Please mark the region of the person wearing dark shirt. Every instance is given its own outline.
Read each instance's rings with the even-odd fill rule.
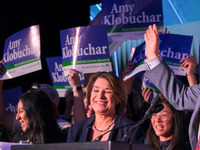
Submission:
[[[16,116],[16,120],[18,120],[21,125],[22,129],[22,131],[21,131],[14,136],[12,141],[15,142],[34,144],[53,143],[65,142],[66,140],[66,136],[60,129],[56,121],[56,120],[53,102],[50,99],[47,94],[40,90],[31,90],[33,91],[28,91],[20,96],[20,99],[18,103],[18,112]]]
[[[186,135],[185,131],[184,116],[184,112],[178,111],[165,99],[161,99],[163,100],[159,100],[159,104],[161,104],[164,106],[163,110],[157,113],[154,113],[151,118],[151,122],[147,132],[147,137],[148,145],[154,149],[157,150],[184,150],[184,148],[186,148],[191,147],[190,146],[189,142],[186,142]]]
[[[67,142],[80,142],[93,141],[99,136],[107,132],[104,136],[99,141],[121,141],[123,137],[128,131],[130,127],[129,124],[133,124],[134,122],[130,120],[123,116],[125,110],[127,97],[126,90],[125,86],[123,81],[112,73],[104,72],[99,72],[95,73],[91,76],[87,85],[87,91],[86,96],[93,109],[95,114],[88,118],[80,121],[71,126],[69,130],[68,135]],[[143,143],[145,135],[141,127],[137,127],[132,130],[130,138],[127,142]],[[127,125],[127,127],[117,129],[117,127],[124,126],[122,125]],[[108,132],[108,131],[112,129],[116,129],[111,131],[112,132]]]

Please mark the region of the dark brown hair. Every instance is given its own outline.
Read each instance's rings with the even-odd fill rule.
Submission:
[[[185,137],[184,132],[185,134],[184,117],[184,112],[176,110],[166,99],[163,99],[158,102],[161,104],[166,104],[172,110],[174,117],[174,122],[173,131],[173,136],[170,142],[169,147],[170,150],[181,150],[183,148],[185,141]],[[150,125],[147,132],[147,137],[148,145],[156,150],[159,150],[159,138],[155,133],[155,132],[153,128],[151,123]]]
[[[102,78],[106,79],[109,83],[113,91],[114,96],[116,101],[116,111],[119,113],[123,113],[125,109],[127,102],[127,93],[126,88],[122,79],[118,78],[114,73],[108,72],[100,72],[92,74],[87,85],[87,91],[86,96],[89,101],[90,99],[92,90],[95,82],[98,78]]]

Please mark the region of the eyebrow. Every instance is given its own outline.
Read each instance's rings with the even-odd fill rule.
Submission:
[[[166,110],[167,111],[159,112],[161,113],[165,113],[174,114],[170,112]]]
[[[24,108],[18,108],[18,110],[24,110]]]
[[[93,86],[93,88],[101,88],[98,86]],[[112,90],[111,86],[110,88],[106,88],[106,90]]]
[[[99,88],[99,86],[93,86],[94,89],[94,87]]]

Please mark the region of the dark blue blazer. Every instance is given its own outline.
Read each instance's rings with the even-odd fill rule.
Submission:
[[[68,132],[68,135],[67,142],[86,142],[91,141],[90,138],[90,132],[92,128],[93,122],[95,118],[95,115],[91,116],[91,117],[78,122],[71,126]],[[142,128],[141,127],[137,127],[132,130],[130,138],[128,142],[140,143],[144,143],[145,134]],[[108,141],[121,141],[124,135],[125,134],[127,133],[130,127],[131,126],[127,126],[116,130],[111,131],[109,136]],[[114,122],[115,124],[113,128],[113,129],[116,128],[120,127],[124,125],[132,124],[134,123],[133,121],[128,119],[122,115],[119,114],[118,113]]]

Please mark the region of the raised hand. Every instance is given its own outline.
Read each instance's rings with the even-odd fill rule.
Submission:
[[[75,123],[81,120],[86,118],[87,117],[86,115],[86,111],[84,105],[83,95],[83,91],[82,90],[78,90],[80,91],[73,92],[74,106],[74,111],[73,109],[74,115],[73,113],[74,117],[74,121]],[[72,87],[73,88],[81,86],[81,83],[80,78],[78,72],[79,74],[79,72],[73,69],[70,69],[68,76],[68,80],[70,84]]]
[[[146,43],[145,52],[145,54],[147,58],[148,59],[152,59],[158,56],[159,54],[159,47],[160,41],[158,31],[156,26],[154,23],[153,27],[151,24],[146,31],[145,36],[144,34],[144,38]]]
[[[187,68],[187,77],[189,85],[192,86],[196,84],[198,84],[198,82],[195,76],[195,71],[197,64],[197,63],[194,57],[189,55],[190,56],[188,56],[180,61],[182,63],[181,66],[181,67],[186,68]]]
[[[78,71],[74,70],[75,69],[70,69],[68,77],[68,80],[70,84],[72,87],[76,87],[81,86],[81,83],[80,78],[78,74]]]
[[[197,63],[194,57],[190,55],[188,56],[187,57],[182,59],[180,62],[182,63],[181,66],[181,67],[186,68],[187,68],[187,75],[191,75],[195,74],[195,70],[197,65]]]

